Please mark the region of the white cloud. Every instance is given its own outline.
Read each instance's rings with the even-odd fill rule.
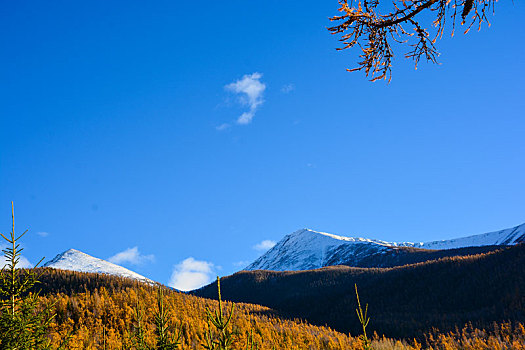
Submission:
[[[276,242],[271,240],[264,240],[259,243],[253,246],[253,249],[260,251],[266,251],[272,248],[276,245]]]
[[[216,126],[216,130],[221,131],[229,129],[231,125],[228,123],[223,123],[223,124]]]
[[[295,85],[290,83],[282,86],[281,91],[282,93],[287,94],[295,90]]]
[[[134,246],[136,247],[130,248],[116,254],[108,259],[108,261],[117,264],[128,263],[134,265],[139,265],[145,263],[154,261],[154,255],[143,255],[139,252],[138,247]]]
[[[251,123],[252,120],[259,106],[264,102],[263,98],[263,94],[266,88],[266,85],[260,81],[262,74],[257,72],[250,75],[244,75],[241,79],[229,84],[225,86],[226,90],[236,93],[240,95],[240,103],[249,107],[248,111],[243,113],[237,120],[237,124],[245,125]]]
[[[40,232],[37,232],[36,234],[42,237],[46,237],[50,234],[47,232],[43,232],[44,231]]]
[[[197,260],[192,257],[190,257],[175,265],[169,282],[169,286],[182,291],[189,291],[203,286],[210,283],[213,279],[214,264],[206,261]]]
[[[252,120],[255,115],[255,110],[250,110],[249,112],[245,112],[237,119],[237,123],[243,125],[245,125],[251,123]]]

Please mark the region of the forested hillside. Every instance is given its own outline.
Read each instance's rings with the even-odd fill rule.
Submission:
[[[153,317],[156,305],[157,286],[152,286],[124,278],[99,274],[75,272],[45,268],[40,270],[42,283],[38,287],[41,291],[41,303],[55,303],[56,316],[50,335],[56,345],[69,333],[73,334],[68,346],[77,349],[102,349],[105,343],[106,349],[114,349],[129,348],[129,335],[136,325],[136,308],[140,308],[144,314],[143,322],[147,330],[146,337],[149,344],[154,344],[154,330]],[[234,308],[233,325],[240,333],[235,344],[237,348],[244,348],[248,333],[252,332],[254,340],[265,349],[302,349],[306,348],[319,349],[351,349],[360,347],[360,340],[324,327],[313,326],[299,320],[282,319],[268,308],[255,305],[238,303]],[[175,291],[171,291],[162,286],[166,294],[166,304],[171,314],[170,319],[174,329],[182,323],[183,334],[182,339],[183,348],[200,349],[205,340],[205,333],[208,328],[205,309],[207,305],[213,310],[217,308],[217,302]]]
[[[273,308],[282,315],[302,318],[319,325],[327,325],[339,331],[355,334],[361,329],[354,312],[356,306],[354,283],[358,286],[363,302],[368,303],[371,317],[370,328],[380,334],[401,338],[423,338],[425,333],[435,328],[445,331],[450,331],[469,323],[481,328],[490,328],[493,322],[502,322],[506,321],[523,322],[525,318],[525,244],[487,253],[461,257],[452,257],[394,268],[355,268],[344,266],[328,267],[315,270],[291,272],[259,271],[242,271],[223,279],[224,297],[229,300],[259,304]],[[199,296],[214,298],[214,284],[193,292]]]
[[[71,334],[68,349],[140,349],[130,343],[130,335],[137,326],[137,310],[142,310],[143,316],[142,322],[146,330],[145,337],[150,346],[154,346],[154,315],[157,310],[157,292],[159,287],[140,283],[128,279],[105,275],[47,269],[41,269],[41,304],[54,304],[55,317],[49,334],[55,345]],[[346,334],[321,326],[312,325],[263,306],[240,303],[235,305],[232,326],[238,333],[233,349],[245,349],[249,332],[261,349],[364,349],[358,333]],[[467,326],[448,334],[436,332],[427,333],[417,341],[409,337],[404,340],[373,336],[374,349],[454,349],[525,349],[525,329],[522,324],[515,322],[490,325],[486,330]],[[205,314],[206,307],[217,310],[216,301],[174,291],[161,287],[165,291],[167,307],[170,311],[170,321],[173,329],[182,324],[182,349],[203,349],[206,332],[209,326]],[[355,304],[349,301],[356,299],[352,289],[345,296],[347,303],[344,309],[331,311],[353,322]],[[361,292],[363,301],[369,302],[372,321],[375,327],[381,314],[373,303],[374,299],[366,294],[367,288],[363,282]],[[226,280],[222,295],[224,299],[232,299],[232,284]],[[304,310],[329,304],[320,299],[300,308]],[[273,284],[272,293],[279,300],[279,293],[284,291]],[[316,284],[308,281],[301,290],[304,295],[304,287],[311,287]],[[330,269],[338,277],[338,269]],[[229,302],[224,308],[229,310]],[[429,318],[422,313],[423,319]],[[252,290],[257,296],[258,290]],[[398,319],[402,320],[403,314]]]

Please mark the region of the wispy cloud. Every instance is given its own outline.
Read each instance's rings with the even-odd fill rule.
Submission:
[[[241,267],[243,268],[247,266],[248,264],[249,266],[250,261],[243,260],[243,261],[234,262],[233,265],[233,266],[237,267]]]
[[[18,261],[17,268],[32,268],[33,266],[26,257],[22,256],[20,256]],[[6,257],[3,253],[0,257],[0,269],[6,266],[9,262]],[[8,246],[3,244],[1,246],[0,244],[0,249],[4,250]]]
[[[50,234],[47,232],[42,231],[40,232],[35,233],[41,237],[46,237]]]
[[[295,85],[290,83],[291,84],[286,84],[281,87],[281,91],[283,94],[287,94],[295,90]]]
[[[237,123],[243,125],[250,124],[259,106],[263,104],[263,94],[266,88],[265,84],[261,82],[262,74],[256,72],[256,73],[245,75],[241,79],[229,84],[225,86],[225,89],[234,93],[239,94],[239,100],[241,104],[249,107],[249,110],[243,113],[237,118]]]
[[[228,123],[223,123],[223,124],[216,126],[216,130],[221,131],[229,129],[232,126]]]
[[[189,291],[203,286],[210,283],[212,281],[213,277],[214,264],[206,261],[197,260],[192,257],[189,257],[175,266],[168,285],[182,291]]]
[[[154,261],[154,255],[150,254],[151,255],[144,255],[140,253],[138,248],[137,246],[127,249],[114,255],[107,260],[112,263],[119,264],[128,263],[134,265],[138,265]]]
[[[272,248],[276,245],[276,242],[272,240],[264,240],[253,246],[253,250],[254,249],[258,251],[266,251]]]

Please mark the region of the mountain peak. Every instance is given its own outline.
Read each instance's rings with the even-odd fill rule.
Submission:
[[[288,270],[301,270],[314,269],[332,264],[330,259],[341,246],[348,245],[356,246],[363,255],[369,247],[377,251],[382,251],[387,242],[362,238],[340,236],[328,233],[316,231],[309,229],[300,229],[286,236],[265,254],[258,259],[246,268],[246,270],[254,270],[258,269],[277,270],[281,271]]]
[[[71,248],[59,254],[54,258],[43,265],[44,267],[81,272],[97,273],[101,273],[139,280],[140,282],[153,283],[155,282],[135,272],[118,265],[112,263],[89,255],[76,249]]]
[[[313,230],[311,229],[305,228],[296,231],[285,237],[291,236],[290,237],[306,236],[321,237],[327,237],[334,240],[342,242],[365,243],[371,243],[386,246],[390,246],[398,243],[393,243],[375,239],[371,239],[359,237],[353,237],[343,236],[325,232]]]
[[[69,249],[62,253],[62,254],[71,253],[77,253],[86,254],[76,249],[72,248],[71,248]]]

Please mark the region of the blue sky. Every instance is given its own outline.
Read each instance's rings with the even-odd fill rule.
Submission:
[[[10,201],[14,201],[18,230],[31,229],[23,242],[28,260],[34,264],[42,256],[50,258],[71,247],[105,259],[126,251],[113,260],[164,284],[194,270],[196,279],[232,273],[262,253],[253,247],[266,240],[275,241],[302,227],[344,235],[356,235],[394,241],[424,241],[450,238],[510,227],[525,222],[525,74],[523,67],[525,32],[520,22],[525,6],[522,2],[498,2],[491,27],[439,41],[440,65],[420,63],[418,70],[397,50],[392,82],[370,82],[360,73],[347,73],[344,69],[354,67],[356,52],[336,52],[337,38],[327,33],[328,17],[337,13],[337,1],[201,2],[157,1],[146,3],[139,1],[29,1],[4,3],[0,12],[0,121],[0,233],[10,230]]]

